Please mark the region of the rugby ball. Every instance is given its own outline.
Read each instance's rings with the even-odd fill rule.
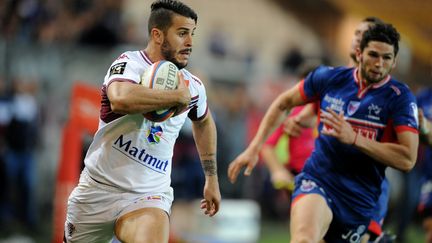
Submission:
[[[177,74],[179,70],[175,64],[169,61],[161,60],[153,64],[142,74],[141,79],[141,85],[151,89],[172,90],[177,89],[178,83],[178,76]],[[164,121],[173,116],[176,110],[176,107],[171,107],[173,108],[157,110],[153,111],[143,114],[145,118],[151,121],[156,122],[160,122]]]

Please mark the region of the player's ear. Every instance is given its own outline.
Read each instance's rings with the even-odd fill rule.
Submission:
[[[358,63],[359,62],[360,63],[362,59],[362,54],[360,48],[357,47],[355,51],[356,55],[356,59]]]
[[[164,40],[164,36],[163,31],[157,28],[152,28],[150,33],[151,37],[151,38],[155,43],[160,45],[162,44]]]

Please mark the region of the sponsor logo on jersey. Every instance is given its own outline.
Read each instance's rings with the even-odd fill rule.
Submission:
[[[413,115],[415,119],[416,125],[417,127],[419,124],[418,115],[418,111],[417,104],[413,102],[411,104],[410,102],[410,107],[412,111],[412,115]]]
[[[380,119],[379,115],[382,109],[382,108],[377,105],[376,105],[372,103],[371,103],[368,108],[369,112],[368,116],[366,116],[370,119],[375,120],[380,120]]]
[[[353,130],[360,135],[362,135],[364,137],[374,140],[376,140],[378,132],[378,129],[365,127],[356,125],[352,125]]]
[[[160,200],[158,201],[162,200],[162,197],[161,196],[153,195],[151,196],[147,196],[146,199],[149,200]]]
[[[339,113],[343,111],[343,109],[345,102],[340,98],[336,98],[332,97],[327,94],[326,94],[324,98],[324,101],[328,103],[327,107]]]
[[[129,59],[129,57],[125,54],[124,53],[120,55],[116,60],[125,59]]]
[[[147,132],[147,141],[151,144],[157,144],[159,143],[163,133],[163,130],[161,126],[156,126],[152,125]]]
[[[300,190],[304,192],[308,192],[313,190],[313,189],[317,187],[316,183],[310,180],[302,180],[301,183]]]
[[[114,143],[113,148],[120,152],[129,158],[140,164],[145,166],[159,173],[166,174],[168,165],[168,160],[161,160],[154,156],[145,152],[147,151],[143,148],[135,147],[131,140],[125,139],[123,135],[120,135]]]
[[[111,65],[110,71],[110,73],[109,77],[110,76],[117,74],[123,74],[125,70],[125,68],[127,64],[126,62],[123,62],[116,64],[112,66]]]
[[[350,101],[348,105],[347,112],[348,115],[351,116],[357,111],[361,103],[362,102],[356,101]]]
[[[366,230],[366,226],[362,225],[361,225],[356,228],[358,229],[352,229],[348,230],[348,232],[342,234],[341,237],[344,240],[350,243],[359,243],[362,236],[365,232]]]

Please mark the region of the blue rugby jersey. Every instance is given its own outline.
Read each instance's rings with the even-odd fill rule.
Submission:
[[[326,108],[329,107],[338,113],[343,111],[345,118],[359,134],[374,140],[382,142],[396,142],[396,132],[409,131],[416,133],[418,128],[416,99],[407,86],[391,78],[390,75],[380,82],[376,84],[368,86],[356,79],[356,73],[358,69],[342,67],[337,68],[320,66],[307,76],[300,86],[300,91],[305,101],[319,101],[320,112],[326,112]],[[315,149],[311,156],[306,163],[303,171],[315,177],[327,190],[331,190],[341,200],[347,205],[352,205],[352,210],[363,215],[368,215],[372,212],[381,192],[381,184],[385,176],[384,172],[386,167],[352,146],[343,144],[335,138],[321,134],[316,140]],[[318,129],[320,133],[324,126],[320,121]]]

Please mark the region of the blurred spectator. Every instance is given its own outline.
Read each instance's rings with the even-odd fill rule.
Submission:
[[[7,148],[5,158],[6,186],[6,201],[2,208],[2,212],[9,212],[9,215],[3,215],[2,223],[7,224],[11,222],[17,223],[25,227],[29,230],[33,230],[37,222],[37,203],[35,195],[36,184],[36,166],[34,156],[38,127],[38,106],[35,98],[36,86],[34,82],[29,83],[18,81],[14,83],[14,91],[11,102],[11,120],[7,127],[6,136]]]
[[[304,60],[304,58],[302,54],[298,48],[292,48],[286,53],[282,61],[282,71],[285,73],[293,73],[297,72],[297,69],[303,64]]]
[[[176,200],[182,199],[187,200],[191,200],[201,198],[203,185],[204,187],[205,179],[204,174],[203,174],[199,157],[196,148],[192,132],[192,123],[189,121],[184,124],[178,138],[179,143],[176,143],[174,150],[172,174],[172,179],[171,184],[174,190],[174,196]]]
[[[125,31],[121,17],[121,13],[123,4],[122,0],[104,0],[73,1],[69,0],[55,1],[27,0],[17,0],[13,1],[0,1],[0,34],[10,40],[15,40],[27,42],[31,42],[36,41],[44,43],[75,43],[110,47],[122,43],[122,32]]]
[[[233,159],[235,155],[245,147],[247,136],[247,128],[245,124],[247,123],[247,111],[249,98],[247,93],[245,84],[239,83],[234,84],[230,84],[219,90],[219,101],[220,106],[215,109],[215,120],[217,125],[218,139],[218,173],[221,192],[224,197],[231,198],[239,198],[243,197],[243,181],[240,181],[238,184],[234,185],[229,184],[226,173],[229,162]]]
[[[123,31],[121,23],[121,13],[122,1],[118,0],[118,1],[111,0],[107,1],[97,0],[93,0],[91,5],[88,10],[84,10],[83,13],[89,18],[88,25],[83,27],[84,29],[79,38],[79,43],[91,45],[112,47],[116,45],[121,43],[120,35]]]
[[[209,38],[208,45],[208,49],[211,54],[215,57],[220,58],[225,58],[230,50],[229,49],[228,43],[228,38],[224,30],[221,26],[215,26],[212,30],[212,31],[209,35],[208,40]]]
[[[6,190],[6,183],[5,160],[7,146],[6,141],[6,134],[7,128],[10,122],[12,117],[11,104],[11,99],[7,89],[6,84],[3,79],[0,78],[0,233],[4,227],[4,218],[6,218],[8,212],[5,210],[6,198],[7,197]]]

